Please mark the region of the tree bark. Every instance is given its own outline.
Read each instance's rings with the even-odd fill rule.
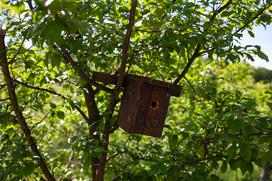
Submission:
[[[117,97],[120,88],[123,82],[124,76],[125,78],[127,60],[128,58],[128,52],[130,41],[130,39],[134,25],[136,9],[137,4],[137,0],[132,0],[131,3],[131,7],[129,15],[129,21],[123,45],[122,52],[121,63],[119,71],[119,73],[116,85],[114,91],[111,96],[111,99],[108,110],[106,112],[109,116],[111,118],[117,103],[118,102]],[[104,175],[107,159],[108,145],[110,133],[110,120],[108,120],[105,124],[102,140],[102,148],[103,146],[105,152],[103,154],[99,161],[98,176],[97,181],[101,181],[104,180]]]

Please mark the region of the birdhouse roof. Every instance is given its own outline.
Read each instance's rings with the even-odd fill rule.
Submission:
[[[127,75],[126,75],[124,83],[126,84],[127,83],[132,80],[141,82],[155,86],[159,88],[166,88],[171,96],[180,96],[180,95],[182,88],[182,87],[177,85],[161,81],[152,79],[145,77],[135,75],[131,75],[129,74]]]
[[[172,96],[176,96],[176,97],[180,96],[180,95],[182,88],[182,87],[177,85],[162,81],[151,79],[146,77],[128,74],[127,74],[124,79],[124,81],[123,85],[125,86],[131,81],[136,81],[145,83],[150,85],[155,86],[159,88],[164,88],[168,90],[171,97]],[[102,82],[108,84],[116,84],[117,80],[117,76],[105,74],[104,73],[94,72],[92,78],[96,81]]]

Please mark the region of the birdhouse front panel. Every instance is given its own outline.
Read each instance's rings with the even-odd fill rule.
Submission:
[[[162,132],[165,121],[166,116],[169,103],[170,97],[168,94],[168,93],[167,89],[163,88],[159,88],[153,87],[151,96],[149,100],[149,104],[148,111],[144,128],[144,134],[147,135],[158,137],[161,137]]]

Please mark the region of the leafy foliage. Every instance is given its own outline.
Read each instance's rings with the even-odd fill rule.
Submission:
[[[7,49],[7,57],[18,104],[42,155],[54,177],[62,180],[83,179],[87,177],[94,177],[98,165],[106,180],[219,180],[223,178],[223,173],[229,173],[233,170],[240,170],[242,177],[246,178],[264,165],[272,162],[272,116],[272,99],[271,84],[255,83],[253,76],[255,69],[241,62],[246,59],[254,61],[253,54],[268,61],[268,57],[263,53],[258,45],[241,46],[239,42],[245,30],[254,37],[253,27],[259,25],[265,26],[271,24],[271,1],[245,0],[222,1],[206,0],[192,1],[148,0],[138,2],[135,15],[135,23],[130,40],[126,72],[171,82],[175,81],[182,71],[186,74],[178,83],[184,87],[180,98],[172,98],[162,138],[158,139],[139,135],[130,135],[115,127],[120,103],[110,113],[108,105],[112,105],[111,97],[115,95],[118,101],[122,94],[118,92],[105,92],[102,88],[115,89],[110,85],[94,84],[90,78],[95,71],[111,74],[120,74],[119,70],[131,7],[128,1],[91,0],[63,1],[12,1],[4,0],[1,5],[1,29],[6,31],[5,45]],[[9,92],[2,62],[0,77],[0,180],[38,180],[43,179],[42,171],[38,168],[40,156],[33,153],[29,148],[29,140],[24,131],[20,131],[21,125],[9,99]],[[104,138],[109,130],[109,140]],[[2,50],[0,60],[4,62]],[[103,158],[106,163],[103,171]]]

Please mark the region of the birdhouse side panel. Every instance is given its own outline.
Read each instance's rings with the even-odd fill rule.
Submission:
[[[148,111],[146,120],[144,127],[144,134],[157,137],[161,137],[166,117],[170,98],[168,89],[164,88],[153,87],[151,96],[150,97]]]

